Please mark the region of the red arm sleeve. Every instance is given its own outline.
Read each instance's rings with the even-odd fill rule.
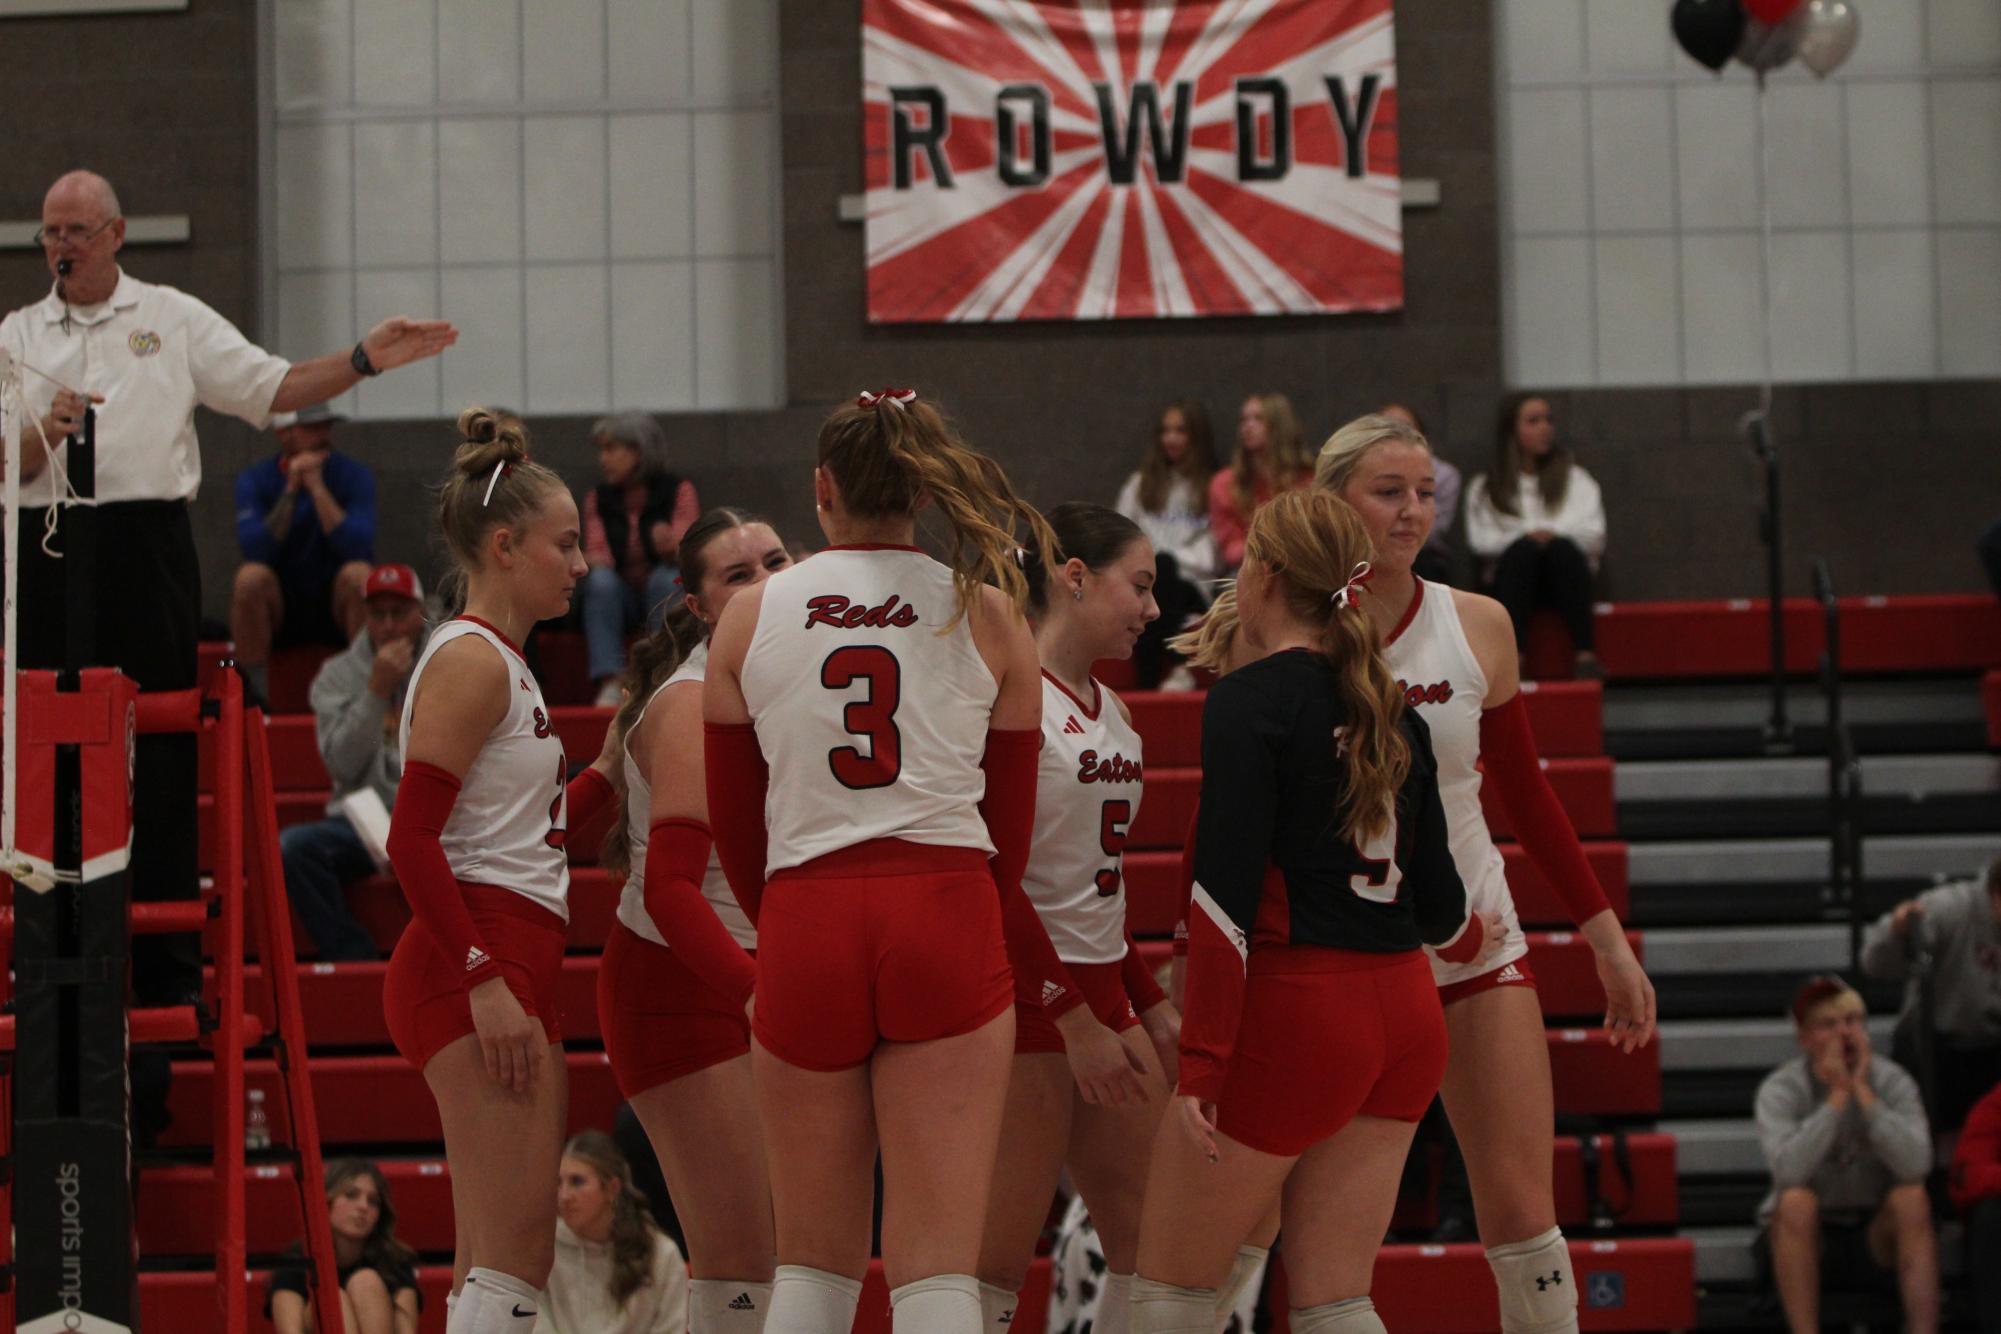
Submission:
[[[767,864],[767,835],[764,813],[769,771],[752,724],[705,723],[705,772],[708,805],[715,849],[735,897],[753,922],[757,919]]]
[[[1121,977],[1128,997],[1137,1013],[1144,1013],[1169,999],[1143,957],[1128,924],[1125,933],[1127,950],[1122,963]]]
[[[566,844],[586,848],[595,848],[603,841],[608,825],[608,816],[617,810],[616,793],[608,779],[596,768],[586,768],[569,781],[566,787]]]
[[[422,761],[407,761],[398,790],[386,848],[412,913],[449,959],[463,961],[462,986],[467,990],[501,974],[473,923],[439,840],[461,789],[461,780],[440,767]]]
[[[741,1006],[754,988],[755,966],[749,955],[739,946],[700,891],[713,842],[710,828],[698,820],[666,817],[650,826],[643,885],[645,910],[671,948],[707,986]]]
[[[996,850],[991,863],[1001,904],[1003,928],[1017,999],[1027,1004],[1042,1004],[1047,1017],[1054,1019],[1084,1001],[1059,958],[1041,921],[1021,887],[1033,834],[1041,730],[989,730],[981,765],[985,780],[985,793],[980,808]]]
[[[1978,1101],[1968,1115],[1955,1150],[1950,1170],[1949,1191],[1955,1208],[1964,1214],[1981,1201],[2001,1195],[2001,1089],[1996,1089]]]
[[[1517,837],[1549,881],[1575,924],[1581,925],[1610,906],[1588,862],[1575,832],[1540,765],[1523,700],[1519,693],[1505,703],[1482,714],[1480,730],[1480,753],[1487,780],[1494,785],[1513,825]]]

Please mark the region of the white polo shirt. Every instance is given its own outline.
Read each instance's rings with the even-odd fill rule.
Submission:
[[[192,499],[198,491],[202,473],[192,414],[197,403],[261,427],[291,363],[257,347],[207,304],[174,288],[142,281],[122,272],[110,299],[92,306],[69,306],[69,331],[64,330],[64,303],[53,293],[0,319],[0,342],[18,358],[70,386],[105,396],[96,420],[96,495],[101,502]],[[36,420],[48,413],[57,387],[33,372],[22,371],[29,411]],[[54,498],[52,470],[22,483],[23,505],[50,505]],[[41,448],[32,423],[22,422],[24,459]]]

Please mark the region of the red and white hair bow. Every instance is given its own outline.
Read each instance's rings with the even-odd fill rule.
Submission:
[[[862,391],[857,398],[857,405],[864,408],[873,408],[885,402],[899,410],[916,401],[917,395],[914,389],[903,389],[888,388],[878,391]]]
[[[1346,583],[1331,595],[1330,600],[1337,610],[1344,610],[1350,608],[1372,578],[1372,567],[1368,561],[1361,561],[1354,566]]]

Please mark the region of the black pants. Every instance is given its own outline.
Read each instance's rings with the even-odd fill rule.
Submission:
[[[1984,1334],[2001,1334],[2001,1198],[1988,1198],[1976,1204],[1967,1216],[1965,1242],[1965,1271],[1969,1276],[1973,1295],[1977,1329]]]
[[[1593,615],[1593,575],[1584,552],[1568,538],[1554,537],[1544,544],[1524,536],[1505,550],[1497,562],[1493,578],[1493,595],[1506,608],[1513,622],[1518,646],[1526,649],[1529,624],[1535,611],[1547,605],[1561,614],[1577,652],[1595,649],[1595,631]]]
[[[1147,626],[1134,646],[1134,662],[1140,684],[1145,688],[1153,688],[1180,660],[1167,646],[1167,641],[1184,630],[1189,616],[1206,608],[1207,600],[1195,584],[1182,575],[1173,556],[1160,552],[1156,558],[1155,598],[1160,610],[1160,616]]]
[[[19,515],[19,654],[24,669],[51,669],[63,666],[68,618],[74,615],[94,616],[95,652],[88,666],[116,666],[146,691],[186,689],[195,685],[200,587],[198,565],[187,508],[183,502],[119,502],[102,505],[92,515],[76,509],[64,510],[54,548],[62,551],[80,520],[96,519],[95,587],[70,595],[64,561],[50,558],[41,548],[46,510],[24,508]],[[133,901],[187,900],[198,894],[198,803],[197,740],[193,734],[139,736],[135,747],[131,887]],[[200,938],[192,934],[136,936],[132,949],[133,997],[138,1005],[172,1004],[187,999],[201,987]]]

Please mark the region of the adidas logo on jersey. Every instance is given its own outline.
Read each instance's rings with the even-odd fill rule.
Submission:
[[[756,1304],[748,1292],[744,1291],[740,1293],[726,1305],[728,1310],[735,1311],[752,1311],[756,1310]]]
[[[1066,734],[1083,734],[1085,730],[1073,715],[1068,715],[1063,731]]]
[[[1049,1005],[1066,994],[1066,988],[1052,980],[1046,980],[1043,985],[1041,997],[1042,1003],[1045,1007]]]
[[[490,956],[476,945],[470,947],[465,961],[465,971],[469,973],[487,965],[491,962]]]

